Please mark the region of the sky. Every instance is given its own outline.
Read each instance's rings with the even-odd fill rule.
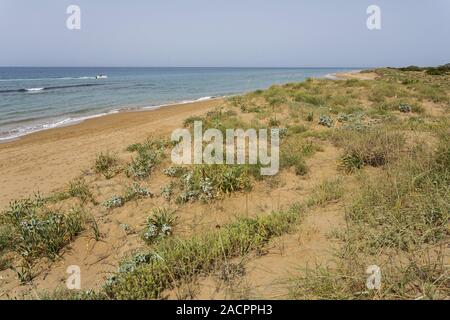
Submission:
[[[450,0],[271,0],[39,0],[0,0],[0,66],[129,66],[165,67],[169,66],[204,67],[361,67],[418,65],[426,66],[450,63]],[[381,10],[381,30],[369,30],[365,24],[369,16],[366,12],[369,5],[378,5]],[[65,24],[70,15],[66,13],[68,5],[78,5],[81,10],[81,30],[69,30]]]

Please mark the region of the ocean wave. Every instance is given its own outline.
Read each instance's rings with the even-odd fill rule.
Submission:
[[[331,74],[326,74],[324,77],[324,78],[334,80],[338,79],[336,75],[336,73],[329,73]]]
[[[116,109],[110,111],[92,115],[79,117],[69,117],[55,120],[45,123],[19,127],[12,130],[0,132],[0,141],[7,141],[16,139],[29,134],[45,130],[79,123],[89,119],[97,118],[111,114],[117,113],[120,111]]]
[[[54,90],[72,88],[86,87],[99,86],[104,85],[102,84],[78,84],[76,85],[70,85],[56,86],[37,88],[28,88],[12,89],[0,90],[0,93],[4,93],[25,92],[36,92]]]
[[[209,96],[205,96],[207,97],[202,97],[194,101],[204,101],[213,99],[215,97]]]

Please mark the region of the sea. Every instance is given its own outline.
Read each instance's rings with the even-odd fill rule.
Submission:
[[[33,132],[77,123],[87,119],[129,110],[140,110],[160,108],[170,104],[185,103],[235,95],[269,87],[275,84],[303,81],[307,78],[332,78],[334,73],[355,70],[355,68],[91,68],[0,67],[0,142],[11,140]]]

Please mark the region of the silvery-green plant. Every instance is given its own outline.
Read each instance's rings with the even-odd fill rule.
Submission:
[[[282,138],[286,138],[284,137],[288,136],[289,132],[288,128],[279,128],[279,137]]]
[[[120,263],[120,264],[117,271],[117,275],[113,275],[109,277],[106,281],[105,286],[106,287],[113,285],[117,280],[117,276],[118,274],[134,272],[136,268],[143,264],[146,264],[157,258],[154,254],[150,252],[146,252],[148,253],[138,253],[134,254],[131,258]]]
[[[163,172],[166,175],[170,177],[180,177],[186,173],[187,172],[187,168],[179,166],[171,166],[171,167],[164,169]]]
[[[169,236],[173,233],[173,229],[175,225],[177,218],[174,214],[174,212],[164,208],[156,208],[152,210],[152,216],[148,217],[145,229],[143,230],[142,237],[144,241],[150,244],[158,240]]]
[[[174,184],[171,182],[161,188],[161,192],[160,192],[162,197],[168,201],[170,201],[173,194],[173,192]]]
[[[148,198],[153,197],[153,195],[148,188],[143,187],[141,186],[137,183],[133,183],[133,185],[127,188],[125,192],[125,195],[123,199],[125,202],[138,199],[144,198]]]
[[[410,105],[404,104],[400,104],[399,107],[399,111],[404,113],[408,113],[412,112],[412,107]]]
[[[330,117],[325,115],[321,115],[319,119],[319,125],[327,126],[328,127],[332,127],[333,125],[333,121]]]
[[[103,204],[107,209],[109,209],[121,207],[123,206],[125,201],[124,200],[122,197],[115,195],[113,195],[110,199],[106,200]]]
[[[162,153],[161,151],[157,151],[145,149],[138,151],[137,157],[133,158],[130,164],[129,164],[126,172],[128,177],[132,177],[141,179],[145,178],[149,176],[153,167],[157,164]]]

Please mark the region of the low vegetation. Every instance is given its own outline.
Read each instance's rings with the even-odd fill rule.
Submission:
[[[421,146],[415,147],[407,156],[388,166],[379,176],[371,178],[363,177],[361,194],[354,200],[347,213],[348,228],[340,235],[344,242],[343,247],[337,252],[338,264],[337,268],[323,267],[305,270],[301,277],[292,280],[291,298],[337,299],[448,299],[449,271],[444,261],[446,246],[449,240],[450,198],[450,145],[448,132],[442,134],[437,150],[433,152]],[[365,270],[371,261],[381,261],[380,267],[382,271],[382,286],[380,290],[368,290],[365,286]]]
[[[151,216],[147,218],[146,226],[142,234],[142,238],[149,244],[162,239],[171,235],[172,235],[174,226],[175,226],[177,218],[174,214],[174,212],[164,208],[154,208]]]
[[[230,259],[234,257],[244,256],[252,252],[256,252],[266,245],[269,240],[292,230],[296,222],[302,218],[303,209],[295,205],[291,210],[253,219],[247,218],[240,218],[235,222],[224,227],[219,231],[207,233],[185,240],[174,238],[164,238],[154,245],[153,249],[147,253],[142,253],[123,263],[116,274],[108,279],[101,291],[97,292],[82,293],[78,298],[87,299],[91,298],[102,299],[155,299],[162,298],[165,290],[184,282],[191,281],[200,275],[218,270]]]
[[[85,213],[81,210],[77,208],[73,208],[67,212],[61,212],[53,210],[45,206],[45,201],[38,197],[32,199],[28,199],[12,202],[9,208],[2,214],[3,236],[3,250],[9,250],[19,255],[22,259],[18,268],[13,267],[16,271],[20,280],[24,283],[32,280],[33,276],[33,267],[38,258],[45,257],[54,260],[65,245],[71,241],[83,230],[85,221]]]
[[[28,283],[36,276],[39,264],[46,266],[59,259],[65,247],[83,231],[98,242],[105,237],[105,225],[118,217],[125,236],[139,235],[141,247],[118,265],[118,269],[101,288],[50,297],[84,299],[162,299],[183,284],[195,285],[197,279],[211,274],[225,280],[245,275],[245,259],[257,259],[274,238],[292,232],[308,213],[321,214],[323,208],[331,208],[345,220],[345,226],[330,233],[326,238],[337,244],[333,259],[315,267],[302,265],[297,274],[287,280],[286,285],[291,299],[449,299],[449,268],[445,259],[448,255],[450,198],[450,117],[450,75],[447,67],[421,68],[415,66],[398,69],[388,68],[368,71],[376,74],[376,81],[309,79],[303,82],[275,86],[224,100],[213,110],[203,115],[190,117],[184,121],[185,128],[192,131],[195,121],[202,121],[203,131],[216,127],[224,133],[227,128],[280,128],[280,176],[266,177],[260,175],[261,165],[202,165],[174,166],[166,159],[173,144],[167,138],[150,137],[144,141],[130,145],[118,156],[109,152],[98,153],[92,170],[69,182],[65,188],[46,197],[40,195],[12,203],[0,216],[0,271],[12,268],[22,283]],[[261,189],[289,188],[307,195],[301,205],[291,204],[290,210],[278,209],[269,214],[267,206],[250,217],[241,217],[237,211],[227,224],[205,223],[205,232],[180,235],[178,227],[187,224],[186,212],[199,210],[213,214],[220,212],[222,203]],[[366,288],[367,267],[375,264],[382,269],[382,286],[378,291]],[[134,208],[142,216],[138,224],[130,226],[121,215]],[[311,179],[324,166],[332,173],[317,181]]]
[[[118,169],[119,160],[116,156],[110,153],[100,153],[97,157],[95,161],[95,165],[94,168],[96,173],[101,174],[107,179],[111,178],[118,172],[119,168]]]

